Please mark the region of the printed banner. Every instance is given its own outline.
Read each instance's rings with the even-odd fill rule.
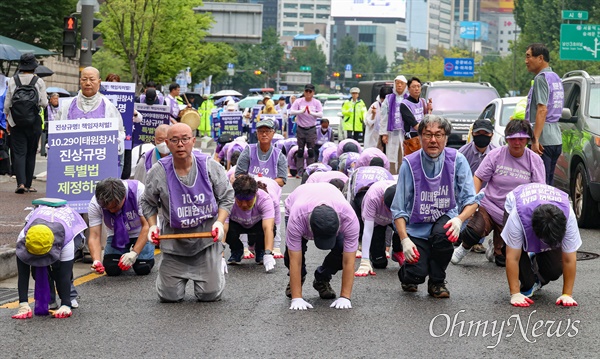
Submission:
[[[220,115],[220,124],[221,134],[230,134],[234,136],[234,137],[238,137],[242,135],[242,131],[243,127],[242,122],[243,117],[241,111],[237,111],[231,112],[223,111]]]
[[[170,110],[169,106],[163,105],[148,105],[136,103],[135,108],[142,116],[142,122],[134,124],[133,135],[133,145],[134,147],[144,143],[153,143],[156,128],[162,124],[170,124]]]
[[[96,183],[103,179],[110,177],[118,177],[118,130],[120,119],[116,118],[102,118],[100,119],[89,119],[58,121],[52,121],[48,123],[49,127],[47,178],[47,197],[65,199],[72,208],[79,213],[87,213],[89,203],[95,192]]]
[[[135,83],[113,82],[101,82],[101,93],[105,95],[117,108],[121,114],[126,135],[124,148],[129,150],[132,149],[133,116],[134,112],[135,92]]]

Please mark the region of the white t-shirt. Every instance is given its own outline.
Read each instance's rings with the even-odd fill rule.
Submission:
[[[95,195],[91,200],[88,207],[89,227],[94,227],[103,224],[103,210],[97,201]],[[145,185],[138,181],[137,193],[138,215],[143,218],[143,213],[142,209],[141,200],[145,189]],[[129,232],[129,238],[138,237],[142,227],[136,229]],[[114,236],[114,231],[107,227],[107,236]],[[126,188],[125,198],[127,197],[129,189],[124,180],[123,182]]]
[[[524,244],[525,236],[524,230],[516,208],[516,200],[513,192],[511,191],[507,196],[505,203],[505,210],[509,215],[501,235],[507,246],[516,249],[522,249]],[[565,253],[571,253],[576,251],[580,247],[582,243],[575,214],[571,206],[570,208],[570,213],[567,222],[567,226],[565,236],[562,242],[562,251]]]

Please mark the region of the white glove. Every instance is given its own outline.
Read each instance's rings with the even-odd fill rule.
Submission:
[[[53,317],[56,318],[67,318],[71,316],[72,315],[72,311],[71,310],[68,306],[62,305],[58,310],[54,312]]]
[[[565,294],[563,294],[557,299],[556,304],[556,305],[569,306],[578,306],[577,302],[569,295]]]
[[[510,302],[513,306],[520,307],[529,307],[531,303],[532,304],[535,303],[531,299],[525,296],[519,292],[520,293],[511,294]]]
[[[221,264],[222,274],[228,273],[228,269],[227,262],[225,259],[226,258],[222,258]]]
[[[137,261],[138,255],[135,251],[131,250],[130,252],[123,254],[120,258],[118,265],[120,269],[125,271],[130,269],[132,265]]]
[[[102,274],[105,272],[105,268],[100,260],[95,260],[92,265],[91,268],[93,270],[98,274]]]
[[[370,259],[363,259],[365,258],[361,259],[359,269],[356,271],[354,275],[358,277],[365,277],[369,275],[375,275],[375,273],[372,268],[370,261]]]
[[[152,225],[149,229],[147,237],[148,242],[152,243],[156,245],[158,244],[158,240],[154,240],[151,236],[155,233],[156,236],[158,236],[160,232],[157,226],[158,225]]]
[[[444,228],[449,230],[446,233],[447,236],[449,241],[453,243],[457,241],[459,237],[461,228],[462,226],[462,221],[459,217],[455,217],[450,220],[444,225]]]
[[[27,302],[23,302],[19,304],[19,309],[17,313],[11,317],[14,319],[28,319],[32,318],[33,313],[28,303]]]
[[[271,270],[275,267],[276,263],[276,262],[273,255],[265,254],[263,258],[263,264],[267,273],[269,271]]]
[[[217,231],[216,235],[218,236],[217,240],[219,241],[223,241],[225,232],[224,233],[224,228],[223,223],[217,220],[214,223],[212,226],[212,231],[218,230]]]
[[[401,243],[402,245],[404,255],[407,263],[412,264],[417,263],[420,257],[420,254],[416,246],[410,239],[411,238],[405,237],[407,238],[402,239]]]
[[[330,305],[331,308],[342,309],[351,309],[352,307],[351,302],[348,298],[342,297],[341,297],[336,300]]]
[[[312,309],[313,307],[310,303],[306,302],[303,298],[294,298],[291,303],[290,310],[303,310]]]
[[[124,132],[119,131],[118,138],[118,155],[120,156],[124,154],[124,149],[125,151],[124,144],[125,146],[124,142],[126,137]]]

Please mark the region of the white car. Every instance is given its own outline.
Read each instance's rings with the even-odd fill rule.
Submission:
[[[502,98],[496,98],[489,102],[477,119],[489,119],[492,123],[494,127],[494,135],[491,141],[497,148],[506,144],[504,136],[505,127],[508,123],[515,110],[515,108],[518,102],[526,97],[506,97]],[[469,133],[468,143],[472,141],[472,124]]]
[[[329,124],[332,128],[333,134],[333,141],[340,140],[344,139],[344,132],[341,128],[341,108],[335,107],[323,107],[323,118],[329,119]]]

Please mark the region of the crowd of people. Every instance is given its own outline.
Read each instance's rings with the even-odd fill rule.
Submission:
[[[106,178],[98,183],[88,209],[88,225],[62,201],[45,200],[31,213],[17,243],[20,308],[14,319],[32,318],[32,312],[27,301],[27,280],[32,266],[36,277],[36,314],[46,314],[50,301],[47,287],[54,281],[62,304],[54,316],[70,317],[72,305],[71,277],[67,272],[72,268],[74,242],[89,225],[88,242],[95,272],[113,277],[132,268],[137,275],[148,275],[154,266],[154,246],[160,247],[162,257],[155,286],[160,302],[179,302],[184,299],[186,283],[192,280],[198,301],[215,301],[221,298],[229,265],[241,265],[244,259],[251,259],[269,273],[282,258],[290,280],[284,291],[293,311],[313,308],[302,292],[308,271],[306,259],[308,245],[328,253],[314,272],[312,285],[322,299],[332,300],[331,308],[352,309],[352,290],[355,277],[368,277],[389,266],[389,260],[398,264],[399,285],[403,292],[414,293],[427,281],[427,293],[434,298],[449,298],[447,270],[450,263],[458,265],[472,249],[486,250],[487,259],[506,269],[509,291],[508,301],[514,306],[529,306],[534,302],[530,299],[539,288],[563,276],[563,288],[555,304],[566,306],[578,305],[572,296],[576,269],[576,252],[582,242],[567,194],[547,184],[546,161],[537,153],[538,129],[526,120],[511,120],[505,130],[506,145],[496,148],[489,144],[494,132],[489,119],[477,120],[472,128],[473,140],[458,150],[445,146],[453,127],[447,119],[430,113],[436,104],[420,98],[420,79],[396,76],[394,89],[382,90],[377,100],[367,109],[355,88],[345,110],[352,135],[337,144],[333,142],[319,101],[314,98],[314,85],[305,85],[303,95],[291,104],[289,114],[296,117],[296,138],[277,136],[278,123],[266,115],[256,123],[256,143],[249,143],[246,135],[219,144],[211,156],[196,149],[195,129],[180,121],[156,128],[155,147],[143,154],[133,179]],[[112,108],[97,91],[100,80],[98,70],[89,67],[82,72],[80,94],[57,112],[58,119],[103,118]],[[281,217],[282,190],[293,176],[302,181],[284,201],[285,215]],[[341,270],[341,291],[332,289],[331,278]],[[103,254],[100,230],[103,223],[109,231]],[[369,132],[362,146],[355,134],[364,128]],[[548,86],[550,99],[562,96],[556,86]],[[263,115],[276,110],[273,101],[267,99]],[[527,50],[535,57],[539,49],[535,45]]]

